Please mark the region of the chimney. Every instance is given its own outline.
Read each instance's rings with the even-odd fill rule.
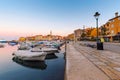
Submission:
[[[116,12],[115,15],[115,17],[118,17],[118,12]]]

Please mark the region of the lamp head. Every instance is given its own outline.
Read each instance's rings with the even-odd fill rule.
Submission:
[[[100,15],[99,11],[98,13],[97,11],[94,15],[95,18],[98,19]]]

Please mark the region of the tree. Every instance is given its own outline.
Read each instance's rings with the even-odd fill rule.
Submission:
[[[101,35],[106,36],[104,35],[108,35],[107,34],[108,29],[104,26],[102,26],[101,29]]]
[[[93,29],[94,28],[91,28],[87,30],[86,35],[88,37],[90,37],[91,33]]]
[[[83,38],[87,35],[84,33],[82,33],[81,36]]]

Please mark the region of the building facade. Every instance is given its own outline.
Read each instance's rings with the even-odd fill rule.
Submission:
[[[71,34],[70,33],[67,37],[67,40],[69,40],[73,41],[74,39],[74,33]]]
[[[36,35],[35,37],[35,41],[41,41],[43,37],[42,35]]]
[[[120,33],[120,16],[118,16],[118,13],[115,13],[115,17],[109,20],[109,29],[111,33],[109,33],[113,36],[114,36],[119,33]]]
[[[79,41],[81,38],[81,34],[82,36],[83,30],[81,29],[76,29],[78,30],[74,30],[74,39],[75,41]]]
[[[118,12],[116,12],[115,15],[115,17],[111,19],[109,19],[107,23],[100,27],[105,27],[106,29],[105,34],[107,34],[103,36],[106,37],[110,39],[110,41],[112,41],[116,38],[117,40],[120,36],[120,15],[119,17]],[[103,32],[103,30],[100,31]],[[117,36],[118,36],[118,37],[117,38]]]

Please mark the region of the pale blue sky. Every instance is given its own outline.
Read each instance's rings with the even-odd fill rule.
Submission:
[[[74,30],[79,28],[83,28],[83,24],[84,25],[88,27],[95,27],[96,23],[95,24],[95,19],[93,16],[96,11],[97,11],[101,14],[99,20],[99,25],[101,25],[107,22],[108,20],[109,19],[114,17],[114,13],[117,12],[119,12],[120,14],[120,0],[0,0],[0,40],[1,38],[10,39],[16,39],[20,36],[29,36],[39,34],[44,34],[42,35],[48,34],[52,29],[53,34],[64,35],[66,35],[73,32]]]

